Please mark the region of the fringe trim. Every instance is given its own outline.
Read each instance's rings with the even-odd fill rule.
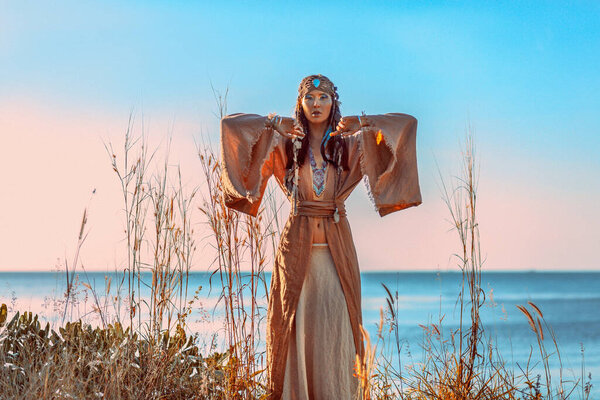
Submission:
[[[254,203],[262,198],[260,191],[264,180],[262,169],[267,159],[269,159],[277,144],[273,129],[268,126],[265,121],[265,127],[254,137],[250,143],[250,153],[245,165],[244,170],[243,177],[246,181],[251,172],[250,170],[250,166],[255,155],[256,151],[256,146],[262,137],[266,134],[272,133],[271,142],[259,164],[259,172],[260,176],[257,184],[253,191],[247,190],[246,193],[241,193],[250,203]]]
[[[363,181],[367,191],[368,196],[372,204],[375,211],[379,213],[379,208],[377,205],[374,195],[372,191],[370,182],[368,176],[366,172],[364,147],[363,142],[363,136],[366,132],[361,129],[360,134],[358,134],[359,160],[360,167],[363,177]]]
[[[266,130],[264,127],[258,134],[250,136],[252,137],[248,144],[249,146],[250,152],[243,166],[243,170],[242,177],[246,180],[250,174],[250,165],[252,161],[255,151],[256,144],[257,144],[263,134]]]

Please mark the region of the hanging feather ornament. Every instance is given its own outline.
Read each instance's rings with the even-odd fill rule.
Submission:
[[[338,223],[340,219],[339,212],[337,205],[337,187],[339,184],[341,178],[341,174],[343,169],[342,164],[342,144],[338,141],[335,146],[334,151],[334,158],[336,159],[337,163],[336,179],[334,191],[334,201],[336,202],[336,206],[333,217],[334,223]]]
[[[297,209],[298,203],[298,194],[299,176],[298,153],[302,145],[301,140],[296,137],[292,138],[293,148],[293,182],[291,190],[292,204],[293,215],[296,216],[298,211]]]

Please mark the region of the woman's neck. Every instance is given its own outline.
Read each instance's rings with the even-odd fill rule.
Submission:
[[[320,146],[322,139],[326,132],[327,126],[327,122],[323,122],[319,124],[314,124],[309,122],[310,140],[310,142],[314,145]]]

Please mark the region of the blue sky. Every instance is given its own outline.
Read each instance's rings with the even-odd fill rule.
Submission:
[[[511,204],[506,211],[523,220],[535,209],[541,213],[527,222],[541,229],[526,236],[510,232],[515,244],[530,241],[533,247],[519,249],[520,261],[496,255],[495,268],[566,268],[573,258],[567,248],[589,249],[600,244],[600,212],[590,206],[600,201],[600,41],[600,3],[579,1],[379,2],[102,2],[76,1],[51,3],[0,1],[0,106],[4,107],[4,120],[17,127],[10,106],[45,110],[39,121],[52,115],[96,115],[106,119],[106,128],[97,119],[92,130],[80,125],[81,133],[96,141],[99,134],[113,133],[132,108],[141,109],[148,118],[182,121],[182,128],[173,131],[184,140],[205,130],[216,138],[218,125],[211,85],[220,90],[229,87],[229,111],[291,114],[299,79],[314,72],[328,75],[339,88],[343,114],[398,112],[410,113],[419,119],[419,168],[425,202],[420,211],[411,211],[410,223],[418,224],[422,213],[438,213],[435,161],[450,172],[459,154],[459,142],[468,123],[475,128],[482,165],[482,209],[488,203],[489,241],[502,242],[508,233],[494,224],[503,219],[498,204]],[[545,236],[542,211],[561,214],[559,232],[581,232],[579,236]],[[582,251],[576,262],[584,268],[599,268],[592,251]],[[444,261],[419,260],[416,251],[407,264],[445,267]],[[50,119],[43,134],[58,138],[70,129],[53,127]],[[1,137],[18,135],[4,124],[0,121]],[[546,247],[565,246],[561,254],[547,254]],[[364,264],[383,264],[373,255],[360,261]],[[490,252],[505,253],[516,247],[491,247]],[[14,258],[1,263],[0,268],[15,264]],[[358,219],[362,218],[363,206],[357,205]],[[440,246],[439,260],[449,247]],[[16,179],[13,187],[20,190]]]
[[[536,157],[545,155],[588,158],[592,163],[596,160],[591,151],[600,148],[600,140],[596,130],[600,124],[600,75],[600,4],[592,2],[444,2],[395,2],[266,3],[256,2],[120,2],[99,4],[91,2],[61,2],[52,6],[23,2],[3,3],[1,52],[3,97],[23,93],[67,106],[76,104],[123,109],[142,103],[146,109],[206,108],[211,102],[210,81],[218,88],[231,87],[230,109],[266,113],[273,110],[288,114],[299,78],[318,71],[329,75],[339,87],[345,111],[349,113],[405,110],[420,117],[421,125],[428,123],[436,134],[424,136],[421,144],[433,147],[453,143],[443,131],[461,129],[468,119],[481,131],[503,130],[489,135],[490,145],[518,147]]]

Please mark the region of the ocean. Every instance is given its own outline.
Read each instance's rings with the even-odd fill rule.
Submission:
[[[516,308],[518,304],[533,310],[527,303],[532,302],[541,310],[548,325],[544,342],[550,354],[549,365],[557,378],[560,366],[548,329],[553,329],[558,343],[564,378],[574,381],[581,378],[583,365],[586,378],[591,372],[593,386],[591,398],[600,398],[600,272],[483,272],[481,288],[485,294],[485,303],[481,309],[481,317],[485,334],[497,347],[504,360],[515,368],[524,367],[531,355],[532,365],[541,365],[536,338],[523,314]],[[397,299],[400,338],[402,345],[401,360],[404,365],[419,361],[424,334],[424,326],[442,321],[443,334],[446,335],[459,327],[459,310],[457,300],[461,285],[461,274],[452,272],[367,272],[362,274],[362,294],[363,322],[372,339],[376,339],[381,308],[386,309],[386,292],[382,284],[387,286]],[[9,319],[14,311],[31,311],[40,315],[41,319],[57,325],[61,308],[57,308],[54,299],[61,299],[65,287],[64,274],[53,272],[0,272],[0,302],[9,305]],[[198,332],[206,338],[222,329],[222,314],[218,299],[220,289],[218,277],[213,276],[212,289],[209,282],[210,274],[197,272],[189,274],[188,291],[190,297],[199,286],[199,302],[188,320],[191,333]],[[101,294],[105,292],[105,273],[92,272],[87,274],[79,273],[80,281],[88,283]],[[83,315],[93,324],[92,299],[82,291],[79,295],[78,314]],[[112,274],[111,293],[115,295],[119,278]],[[266,316],[266,299],[259,302]],[[468,308],[463,319],[469,324]],[[126,282],[120,293],[126,294]],[[147,296],[147,289],[143,289],[142,294]],[[266,274],[267,282],[271,274]]]

